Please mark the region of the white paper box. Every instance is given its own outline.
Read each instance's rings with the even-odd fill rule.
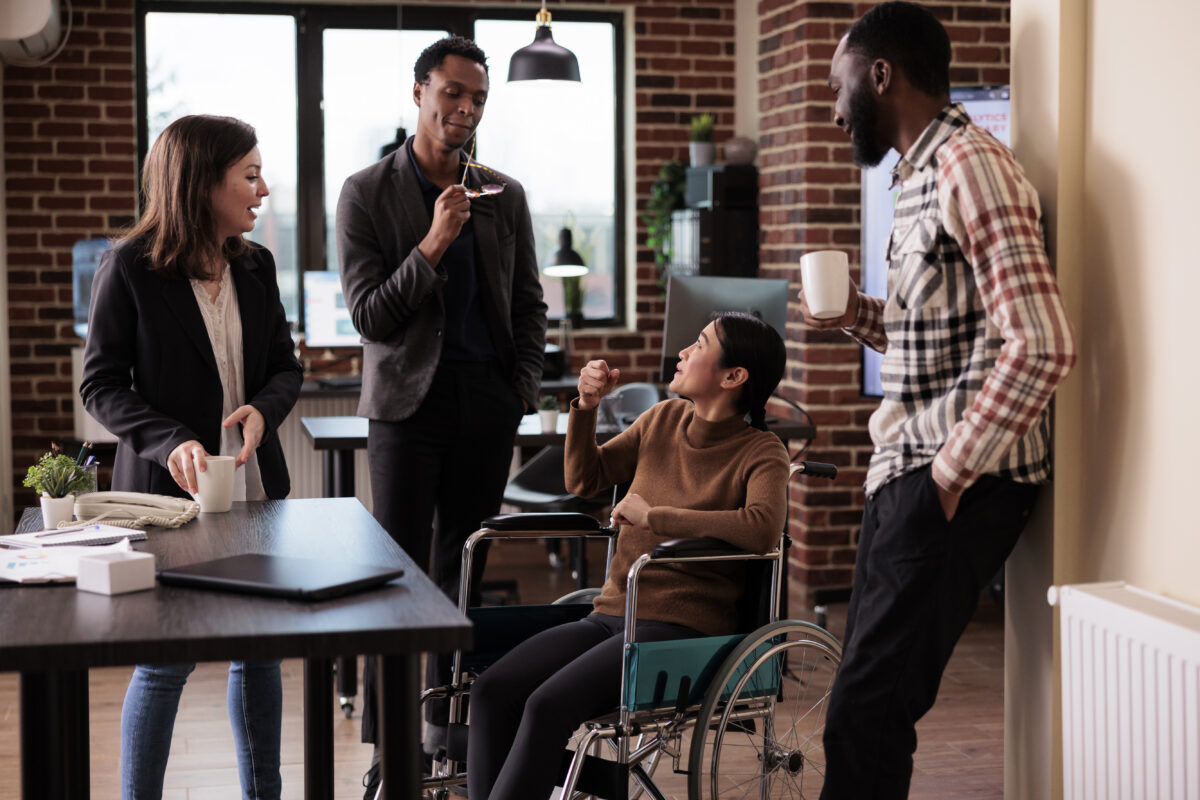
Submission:
[[[153,588],[155,584],[155,559],[152,553],[133,551],[100,553],[82,556],[78,559],[77,589],[84,591],[112,595]]]

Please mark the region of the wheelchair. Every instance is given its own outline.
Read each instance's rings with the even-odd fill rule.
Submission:
[[[620,706],[607,716],[589,721],[576,733],[564,754],[560,772],[561,800],[596,797],[608,800],[667,799],[655,776],[685,784],[688,800],[727,798],[817,798],[824,782],[823,735],[826,705],[842,650],[837,638],[810,622],[779,618],[790,538],[784,532],[776,548],[765,554],[748,553],[717,539],[679,539],[665,543],[636,560],[628,572]],[[607,564],[614,554],[618,530],[583,513],[518,513],[491,517],[464,545],[459,607],[475,624],[474,649],[454,653],[451,683],[422,692],[421,704],[435,697],[449,698],[450,720],[446,753],[422,784],[423,797],[444,800],[466,783],[467,703],[475,677],[520,642],[547,628],[588,616],[596,589],[576,591],[547,606],[470,607],[472,566],[477,546],[490,539],[597,538],[607,542]],[[636,642],[638,581],[642,571],[671,565],[715,561],[745,562],[746,582],[738,610],[740,632],[734,635],[645,643]],[[833,478],[837,467],[813,462],[793,462],[790,473]],[[614,505],[624,490],[614,490]]]

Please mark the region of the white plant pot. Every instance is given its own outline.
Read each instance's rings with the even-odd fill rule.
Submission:
[[[42,512],[44,529],[56,529],[61,522],[69,522],[73,520],[75,499],[74,495],[58,498],[53,498],[43,494],[40,499]]]
[[[690,165],[694,167],[713,165],[715,159],[716,145],[712,142],[689,142],[689,155]]]
[[[559,410],[539,410],[538,413],[540,418],[543,433],[556,433]]]

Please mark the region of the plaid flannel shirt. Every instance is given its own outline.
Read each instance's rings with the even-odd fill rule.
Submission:
[[[985,473],[1025,482],[1042,483],[1050,474],[1048,402],[1076,360],[1075,342],[1043,243],[1038,196],[1007,148],[971,121],[961,105],[953,104],[939,113],[892,171],[901,186],[888,247],[888,300],[861,295],[857,319],[846,332],[884,354],[882,370],[883,401],[868,423],[875,448],[865,484],[868,495],[897,476],[932,462],[932,477],[942,488],[959,494]]]

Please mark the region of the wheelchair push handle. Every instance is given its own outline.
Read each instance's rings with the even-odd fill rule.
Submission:
[[[790,469],[789,478],[797,474],[800,474],[823,478],[836,479],[838,471],[836,465],[822,462],[806,461],[799,461],[791,464]]]

